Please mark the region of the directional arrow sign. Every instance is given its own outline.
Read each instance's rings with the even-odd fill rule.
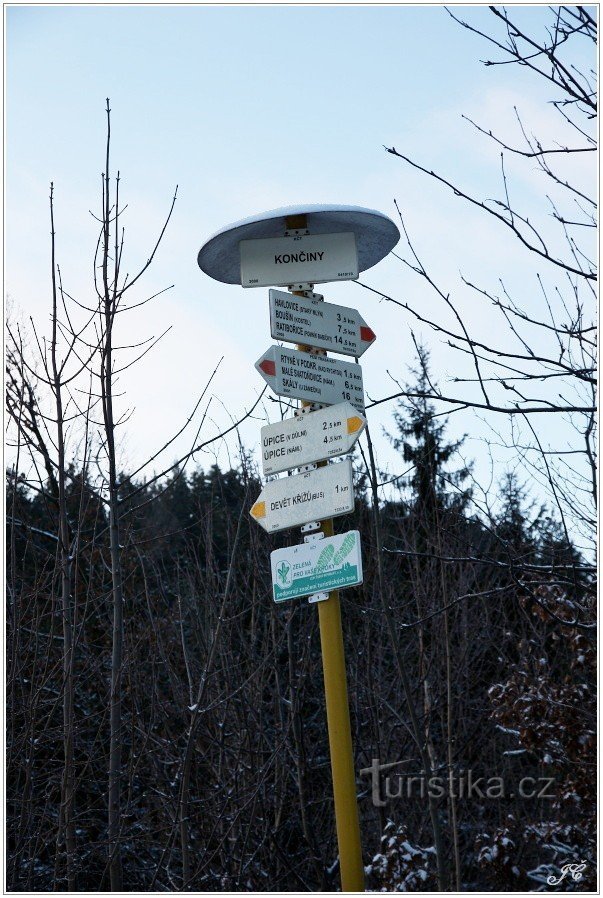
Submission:
[[[277,395],[287,396],[321,404],[332,405],[348,400],[359,412],[364,413],[364,398],[361,366],[357,364],[328,357],[312,355],[301,351],[272,346],[266,352],[256,363],[255,367]]]
[[[251,516],[268,532],[274,532],[304,524],[314,520],[318,521],[352,512],[354,505],[351,460],[347,459],[343,462],[316,469],[304,474],[295,475],[266,483],[258,499],[250,511]]]
[[[349,532],[310,543],[279,549],[271,553],[271,565],[274,602],[281,602],[285,600],[360,584],[363,580],[362,563],[360,548],[360,535],[358,531]]]
[[[355,357],[360,357],[377,337],[368,326],[358,311],[354,309],[271,289],[269,292],[271,336],[276,339],[308,345]]]
[[[278,473],[308,464],[348,453],[366,426],[366,419],[356,411],[348,401],[317,411],[305,414],[263,427],[261,431],[262,463],[264,476]]]

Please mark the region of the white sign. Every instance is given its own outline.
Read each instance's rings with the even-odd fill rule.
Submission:
[[[271,336],[276,339],[308,345],[355,357],[360,357],[377,337],[368,326],[357,310],[315,299],[297,296],[293,294],[271,289],[269,292]]]
[[[258,499],[250,511],[251,516],[269,533],[349,513],[354,509],[354,499],[352,477],[352,465],[349,459],[343,462],[316,469],[306,473],[283,478],[266,483]]]
[[[273,424],[265,426],[261,429],[261,444],[263,472],[265,476],[275,474],[308,464],[338,456],[349,452],[366,426],[366,419],[356,411],[348,401],[321,410],[304,414]]]
[[[348,400],[359,412],[364,413],[364,396],[361,366],[355,363],[311,354],[301,351],[273,346],[256,362],[255,367],[277,395],[286,396],[320,404],[332,405]]]
[[[260,238],[240,241],[241,283],[243,287],[286,286],[298,283],[321,283],[340,280],[356,279],[359,273],[355,234],[352,232],[330,234],[293,236],[270,238]]]
[[[281,602],[286,600],[356,585],[363,582],[362,562],[360,547],[360,535],[358,531],[351,531],[347,533],[300,545],[279,549],[271,553],[271,565],[274,602]]]

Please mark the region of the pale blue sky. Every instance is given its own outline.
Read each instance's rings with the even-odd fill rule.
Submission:
[[[223,180],[234,171],[251,179],[272,179],[276,170],[297,180],[302,193],[307,170],[319,168],[325,185],[353,194],[349,181],[362,167],[374,165],[382,143],[411,124],[446,93],[446,105],[473,91],[472,79],[477,69],[474,42],[455,25],[441,8],[173,7],[24,7],[7,9],[7,66],[8,165],[39,169],[40,143],[31,141],[31,122],[43,136],[43,153],[49,164],[84,180],[91,175],[82,153],[96,148],[103,129],[102,107],[106,96],[111,97],[114,112],[115,148],[123,168],[134,163],[139,176],[157,179],[157,160],[162,161],[167,185],[176,179],[202,198],[207,178]]]
[[[91,293],[90,273],[97,230],[88,210],[98,208],[105,135],[104,98],[111,98],[114,165],[120,169],[122,197],[128,203],[126,240],[129,271],[143,262],[166,213],[175,183],[180,189],[174,215],[156,263],[143,281],[137,299],[173,283],[175,289],[123,323],[125,344],[174,326],[157,350],[123,377],[129,403],[138,409],[124,430],[123,464],[138,461],[176,428],[221,355],[226,356],[214,389],[230,413],[238,415],[263,387],[252,365],[270,344],[267,290],[246,290],[213,282],[196,267],[196,251],[211,233],[231,221],[274,207],[296,203],[341,203],[376,208],[396,219],[395,197],[419,249],[480,334],[492,332],[491,312],[460,291],[459,270],[492,287],[501,272],[508,274],[510,289],[523,290],[534,268],[512,238],[384,152],[382,144],[392,145],[480,193],[501,195],[498,150],[461,119],[463,113],[516,139],[512,108],[515,103],[543,137],[559,133],[545,86],[517,68],[481,66],[488,53],[484,42],[460,28],[441,6],[269,6],[206,7],[174,6],[10,6],[6,8],[6,218],[5,292],[26,320],[31,313],[44,329],[49,307],[48,184],[55,181],[58,255],[67,289],[82,299]],[[394,392],[386,371],[405,381],[413,353],[408,317],[352,283],[324,287],[325,299],[357,307],[379,338],[363,358],[365,388],[373,398]],[[392,256],[360,278],[375,287],[439,315],[434,299]],[[431,347],[434,373],[443,384],[463,366],[428,329],[417,334]],[[520,199],[542,212],[542,182],[509,163],[510,182]],[[480,440],[489,431],[479,420],[451,421],[451,434],[470,432],[465,452],[489,469]],[[516,15],[532,25],[546,21],[546,6],[515,8]],[[372,412],[375,436],[391,419],[392,407],[381,406]],[[455,8],[474,23],[490,21],[485,7]],[[259,441],[259,421],[247,424],[242,435],[250,448]],[[589,187],[595,177],[592,161],[574,175]],[[391,447],[378,439],[381,465],[394,465]],[[216,402],[211,410],[217,427],[227,419]],[[500,472],[510,455],[499,450]],[[198,461],[206,467],[214,458],[202,455]],[[218,460],[229,463],[224,447]]]

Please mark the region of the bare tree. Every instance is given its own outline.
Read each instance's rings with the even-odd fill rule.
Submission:
[[[51,183],[50,194],[51,253],[51,336],[40,340],[34,327],[35,341],[39,352],[38,363],[44,373],[38,373],[26,362],[21,331],[8,326],[10,342],[7,354],[7,409],[16,429],[18,445],[23,444],[31,454],[35,465],[35,457],[41,457],[46,475],[46,482],[38,475],[39,488],[49,507],[57,532],[57,565],[59,573],[63,652],[63,765],[56,859],[57,876],[64,875],[69,890],[76,887],[76,844],[74,806],[75,775],[74,754],[75,725],[74,720],[74,630],[77,623],[77,610],[74,593],[74,571],[79,545],[79,520],[70,520],[67,507],[66,489],[68,476],[67,449],[68,431],[78,419],[84,423],[83,456],[84,470],[89,449],[87,431],[91,404],[81,410],[73,398],[73,385],[89,361],[79,359],[75,344],[89,323],[89,319],[67,344],[62,359],[60,355],[60,299],[65,309],[65,302],[56,255],[54,215],[54,189]],[[38,402],[37,389],[41,384],[50,390],[53,411],[51,415],[43,414]],[[59,874],[60,858],[64,858],[64,874]]]
[[[111,112],[108,99],[106,106],[107,131],[98,233],[94,261],[94,300],[91,304],[65,290],[55,255],[54,193],[51,185],[51,268],[52,300],[50,340],[40,337],[32,321],[33,339],[39,355],[37,366],[31,361],[19,327],[9,326],[10,345],[7,357],[7,403],[18,446],[28,452],[32,476],[20,477],[16,468],[11,477],[16,502],[19,488],[35,490],[49,507],[56,532],[47,535],[56,540],[63,628],[63,681],[61,689],[63,704],[64,762],[56,858],[57,875],[63,842],[68,888],[75,888],[76,860],[74,794],[76,786],[74,751],[74,684],[75,652],[84,624],[77,619],[76,576],[79,555],[98,552],[99,534],[97,526],[83,536],[80,523],[85,507],[69,516],[67,488],[80,490],[81,504],[90,490],[106,515],[107,557],[101,547],[102,563],[111,578],[111,655],[108,700],[108,872],[112,891],[124,888],[122,856],[125,799],[134,770],[131,756],[124,771],[124,747],[128,738],[123,723],[123,679],[131,676],[124,655],[124,556],[128,559],[126,569],[132,571],[132,519],[184,476],[186,466],[197,452],[235,431],[263,397],[228,428],[206,439],[200,439],[210,399],[199,417],[199,410],[219,365],[215,369],[181,428],[128,476],[119,472],[117,456],[119,429],[128,416],[116,411],[115,379],[149,352],[169,329],[157,338],[130,341],[124,346],[117,341],[122,314],[140,307],[160,294],[129,300],[130,292],[153,262],[177,201],[175,192],[166,218],[147,259],[134,275],[121,272],[125,238],[119,171],[114,180],[111,170]],[[194,429],[190,450],[141,481],[133,480],[158,462],[191,425]],[[181,813],[182,847],[186,883],[189,879],[187,813]],[[198,722],[196,714],[183,765],[187,776]],[[188,801],[188,788],[183,787],[181,807]],[[82,578],[89,580],[91,571],[84,568]],[[210,667],[215,650],[208,646]]]
[[[429,327],[472,365],[474,375],[451,377],[447,389],[428,384],[424,397],[437,401],[438,408],[450,411],[470,409],[507,417],[511,425],[511,442],[531,474],[542,483],[566,530],[592,538],[596,517],[596,328],[595,317],[596,293],[594,164],[591,172],[592,193],[571,176],[572,163],[596,154],[596,133],[592,124],[597,114],[595,73],[579,63],[587,56],[595,63],[596,24],[586,7],[553,7],[544,39],[528,33],[516,20],[522,18],[504,7],[489,7],[494,23],[491,31],[470,24],[453,11],[449,13],[459,25],[482,38],[498,51],[498,57],[486,59],[485,66],[517,66],[548,82],[553,93],[552,103],[564,128],[574,135],[549,146],[534,135],[516,107],[515,114],[522,143],[517,145],[484,125],[468,120],[474,128],[497,146],[500,168],[501,196],[488,200],[392,146],[386,151],[513,234],[535,265],[533,282],[526,285],[528,296],[514,296],[505,286],[505,272],[500,274],[497,288],[481,285],[469,276],[461,276],[462,288],[454,291],[439,283],[406,226],[407,216],[398,208],[407,252],[394,255],[430,289],[443,308],[440,318],[393,297],[385,297],[406,311],[417,324]],[[551,186],[543,191],[549,206],[548,220],[535,221],[516,199],[522,191],[514,191],[506,165],[509,155],[532,169],[535,165]],[[501,319],[491,331],[502,338],[489,341],[472,336],[472,325],[459,311],[463,289],[494,309]],[[571,445],[551,445],[539,426],[542,418],[559,420],[562,429],[569,429]],[[396,380],[392,395],[378,399],[375,405],[407,394]],[[539,295],[541,312],[534,312],[532,297]]]

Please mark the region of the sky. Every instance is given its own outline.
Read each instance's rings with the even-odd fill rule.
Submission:
[[[111,104],[112,163],[120,173],[120,194],[125,204],[125,268],[132,272],[143,265],[162,227],[178,184],[176,207],[152,266],[138,284],[132,304],[173,285],[152,302],[121,316],[120,343],[128,346],[172,328],[153,350],[119,377],[120,410],[133,410],[120,432],[120,462],[126,470],[136,468],[179,430],[220,362],[200,410],[212,396],[200,435],[207,440],[244,414],[264,388],[253,364],[273,342],[269,331],[268,288],[246,289],[213,281],[196,266],[197,251],[212,233],[233,221],[280,206],[308,203],[347,204],[377,209],[399,223],[396,201],[417,251],[445,292],[450,292],[476,337],[489,337],[500,324],[487,304],[461,285],[461,275],[494,290],[502,273],[508,290],[539,315],[533,260],[505,230],[384,151],[391,146],[482,196],[501,196],[500,149],[463,119],[463,115],[518,142],[514,105],[540,138],[570,139],[549,103],[552,92],[522,69],[484,66],[485,43],[456,24],[442,6],[190,6],[9,6],[5,7],[5,293],[9,318],[26,326],[31,315],[40,334],[48,331],[50,303],[49,184],[54,182],[57,253],[65,289],[85,304],[93,295],[92,270],[104,159],[107,96]],[[442,386],[466,371],[466,362],[429,328],[354,282],[322,285],[324,299],[357,308],[378,337],[362,359],[366,395],[373,400],[392,394],[415,362],[411,329],[430,351],[433,374]],[[468,435],[462,450],[483,485],[493,484],[517,463],[517,453],[506,449],[505,422],[467,413],[450,417],[450,438]],[[360,277],[362,282],[446,323],[449,311],[399,259],[391,255]],[[380,469],[400,473],[400,461],[383,431],[395,432],[392,402],[375,406],[368,414]],[[528,210],[542,214],[545,190],[537,172],[508,160],[509,187]],[[267,396],[255,416],[241,427],[242,444],[255,452],[262,423],[280,418],[279,405]],[[236,463],[237,440],[228,438],[195,455],[199,466]],[[191,448],[201,418],[145,471],[168,465]],[[593,190],[597,171],[587,153],[570,174],[583,188]],[[513,8],[526,25],[540,30],[547,16],[546,6]],[[486,7],[454,8],[475,25],[490,23]],[[559,421],[542,423],[547,441],[559,438]],[[397,250],[408,258],[403,240]]]

